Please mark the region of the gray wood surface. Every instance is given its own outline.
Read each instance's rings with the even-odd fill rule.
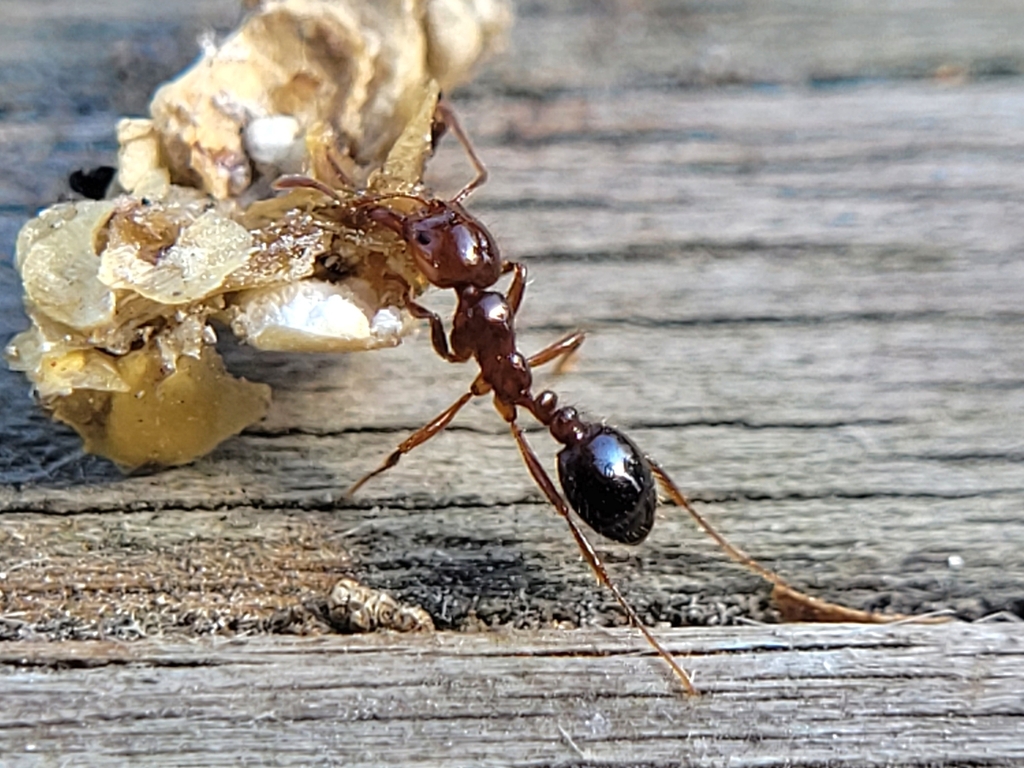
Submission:
[[[1024,6],[1018,3],[750,2],[724,4],[539,2],[521,6],[510,49],[455,100],[493,175],[470,205],[493,229],[507,256],[527,261],[532,277],[519,327],[526,351],[578,326],[591,334],[571,371],[540,383],[623,428],[661,462],[721,530],[803,588],[854,607],[905,612],[949,610],[962,619],[1024,617],[1024,356],[1021,351],[1024,227]],[[567,531],[537,493],[489,402],[474,403],[452,428],[345,504],[340,492],[403,437],[461,393],[474,372],[439,361],[422,333],[394,351],[339,357],[294,357],[227,348],[231,369],[275,387],[270,417],[192,466],[127,479],[104,461],[80,454],[77,438],[31,407],[22,378],[0,370],[0,638],[0,693],[17,693],[0,715],[0,752],[22,761],[199,763],[237,762],[450,764],[822,764],[1011,765],[1022,761],[1020,624],[889,629],[735,626],[777,618],[763,583],[732,566],[675,508],[664,507],[651,538],[638,548],[600,544],[614,576],[640,613],[679,649],[692,650],[704,699],[683,702],[653,659],[620,659],[623,649],[645,652],[637,638],[587,629],[549,635],[548,628],[621,624],[623,618],[580,561]],[[237,19],[234,2],[54,4],[4,0],[0,43],[0,254],[10,254],[18,227],[35,209],[65,195],[68,171],[113,159],[115,118],[144,110],[152,87],[192,59],[199,31]],[[434,637],[251,639],[242,645],[191,644],[196,636],[323,631],[296,609],[315,604],[345,574],[425,607],[443,632]],[[0,333],[22,328],[17,281],[6,260],[0,272]],[[446,147],[431,167],[438,190],[456,190],[470,171],[456,148]],[[332,667],[349,647],[365,661],[340,682]],[[326,711],[309,691],[325,672]],[[541,456],[553,457],[553,442],[531,432]],[[765,638],[800,638],[781,654]],[[731,624],[714,632],[665,626]],[[484,634],[487,625],[531,632]],[[150,680],[164,700],[146,704]]]
[[[1024,755],[1018,728],[1024,708],[1018,684],[1024,650],[1015,626],[965,625],[951,628],[790,626],[675,630],[663,634],[676,652],[699,651],[687,661],[708,693],[693,700],[676,695],[655,658],[635,655],[635,641],[628,633],[588,630],[541,634],[454,634],[270,640],[262,638],[182,645],[157,642],[0,645],[6,706],[0,713],[0,730],[8,741],[5,765],[32,764],[34,755],[59,753],[72,765],[287,765],[532,766],[730,764],[755,765],[1019,765]]]

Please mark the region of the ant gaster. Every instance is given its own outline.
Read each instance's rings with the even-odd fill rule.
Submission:
[[[575,519],[570,508],[596,532],[616,542],[635,545],[643,541],[652,529],[658,499],[656,481],[675,504],[682,507],[732,558],[775,585],[775,595],[801,607],[804,616],[830,620],[890,621],[894,618],[845,608],[805,595],[728,542],[698,513],[661,467],[643,453],[629,437],[609,425],[584,420],[574,408],[560,405],[553,391],[532,392],[532,368],[570,356],[585,341],[583,332],[571,333],[526,359],[517,347],[514,326],[526,285],[526,266],[503,260],[490,232],[462,207],[462,199],[486,181],[487,173],[449,105],[439,102],[435,122],[455,133],[476,170],[476,177],[449,201],[395,194],[418,201],[420,207],[412,213],[400,213],[380,203],[376,196],[355,203],[369,220],[396,233],[421,272],[434,287],[453,290],[458,300],[449,335],[439,315],[418,304],[407,289],[404,304],[412,316],[429,321],[433,350],[453,364],[475,360],[480,370],[470,389],[439,415],[408,437],[376,468],[348,488],[349,497],[373,477],[395,466],[401,457],[443,430],[472,398],[492,393],[495,408],[507,423],[533,481],[566,522],[585,559],[647,641],[669,665],[689,695],[698,693],[688,674],[654,636],[610,578],[599,555]],[[518,421],[519,408],[528,411],[562,445],[557,463],[564,499],[524,435]],[[326,184],[305,177],[285,177],[276,184],[280,188],[303,186],[315,188],[345,204]],[[507,292],[493,289],[502,276],[512,273]]]

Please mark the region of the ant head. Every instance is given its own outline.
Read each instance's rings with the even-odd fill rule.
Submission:
[[[368,212],[370,218],[396,232],[405,242],[418,267],[431,284],[441,288],[457,288],[466,287],[487,288],[496,283],[501,274],[501,257],[491,235],[485,227],[457,204],[434,200],[414,213],[403,215],[383,206],[371,208]]]

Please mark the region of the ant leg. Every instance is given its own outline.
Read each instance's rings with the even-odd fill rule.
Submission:
[[[699,527],[713,539],[731,559],[747,568],[773,585],[773,596],[781,605],[788,620],[827,622],[886,623],[912,618],[899,614],[889,615],[853,609],[814,597],[794,588],[779,575],[759,563],[741,549],[731,543],[710,524],[695,508],[662,468],[648,457],[652,472],[666,493],[673,502],[687,511]]]
[[[341,166],[337,156],[339,151],[333,144],[328,146],[325,156],[330,166],[336,177],[343,187],[355,191],[356,187],[351,179]]]
[[[532,368],[541,366],[558,358],[572,355],[585,341],[586,335],[584,331],[575,331],[553,342],[528,358],[528,363]]]
[[[502,264],[502,273],[513,272],[513,276],[510,286],[506,293],[506,300],[510,307],[513,317],[517,315],[521,304],[526,285],[527,274],[527,270],[526,266],[520,263],[507,261]]]
[[[685,496],[659,465],[648,457],[652,472],[667,494],[675,504],[682,507],[690,514],[701,529],[715,540],[730,558],[751,570],[763,578],[775,585],[790,589],[789,585],[778,575],[761,565],[746,553],[729,542],[700,515]]]
[[[557,363],[554,370],[557,375],[563,373],[567,363],[583,343],[587,334],[583,331],[576,331],[565,336],[544,348],[529,358],[528,362],[531,367],[537,367],[557,359]]]
[[[473,191],[485,183],[488,177],[488,171],[477,155],[454,110],[446,100],[442,99],[437,102],[436,113],[440,119],[453,133],[462,145],[476,171],[476,177],[472,180],[458,193],[452,198],[451,203],[459,203]]]
[[[438,355],[449,362],[456,363],[464,362],[469,358],[456,355],[450,351],[443,322],[437,314],[413,301],[411,297],[407,296],[405,302],[405,307],[414,318],[428,320],[431,327],[431,339],[433,348]]]
[[[681,683],[688,694],[694,695],[698,693],[688,674],[654,636],[610,578],[598,554],[579,526],[572,517],[567,504],[559,493],[514,419],[514,411],[509,425],[524,461],[535,482],[550,502],[567,522],[581,552],[598,578],[612,593],[632,624],[640,631],[651,646],[668,664]]]
[[[363,476],[346,491],[344,498],[350,498],[368,481],[398,464],[402,456],[430,439],[447,427],[459,412],[471,399],[488,393],[492,388],[478,375],[469,390],[444,411],[407,438],[374,470]],[[555,342],[528,359],[530,366],[542,365],[561,356],[569,355],[576,350],[586,337],[582,332],[575,332]]]
[[[346,491],[344,498],[350,498],[367,482],[374,477],[390,469],[398,464],[402,456],[410,452],[415,448],[429,440],[448,426],[462,408],[473,398],[486,393],[490,389],[486,385],[476,386],[482,380],[478,377],[473,386],[450,406],[403,441],[377,468],[363,476]]]
[[[585,332],[577,331],[546,347],[528,360],[531,367],[538,366],[557,358],[561,358],[555,369],[556,374],[563,373],[567,363],[585,339]],[[517,262],[504,262],[502,266],[502,273],[513,272],[513,278],[506,295],[506,299],[512,311],[513,316],[517,316],[526,286],[527,272],[526,266]]]

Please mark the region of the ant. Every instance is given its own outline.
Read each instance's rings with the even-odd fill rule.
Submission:
[[[356,202],[342,198],[326,184],[308,177],[284,177],[276,183],[277,188],[313,187],[341,204],[359,208],[368,220],[393,232],[403,241],[412,260],[431,285],[456,292],[457,304],[449,334],[440,316],[414,301],[410,286],[405,287],[404,306],[413,317],[429,321],[432,347],[440,357],[455,364],[474,360],[480,371],[466,393],[402,442],[377,468],[364,475],[345,492],[348,499],[368,481],[398,464],[400,458],[442,431],[471,399],[491,393],[496,410],[506,422],[534,482],[566,523],[584,558],[652,648],[665,660],[688,694],[698,694],[689,675],[643,622],[610,577],[600,557],[573,513],[599,534],[619,543],[634,545],[643,541],[652,529],[658,501],[658,484],[674,504],[686,510],[700,527],[733,559],[773,584],[773,595],[805,620],[887,622],[901,618],[845,608],[804,594],[725,539],[693,506],[660,465],[643,453],[627,435],[605,423],[587,421],[572,406],[560,406],[557,395],[549,390],[533,393],[532,368],[570,357],[585,340],[584,332],[572,332],[527,358],[517,348],[514,325],[525,292],[527,270],[523,264],[503,259],[489,230],[461,205],[464,199],[487,180],[488,173],[449,104],[439,100],[432,133],[435,144],[447,128],[459,139],[477,175],[450,200],[402,194],[366,197]],[[532,415],[562,447],[556,459],[562,495],[524,435],[518,421],[520,408]],[[382,204],[388,198],[412,198],[420,207],[411,213],[400,213]],[[494,287],[508,273],[512,280],[504,293]]]

